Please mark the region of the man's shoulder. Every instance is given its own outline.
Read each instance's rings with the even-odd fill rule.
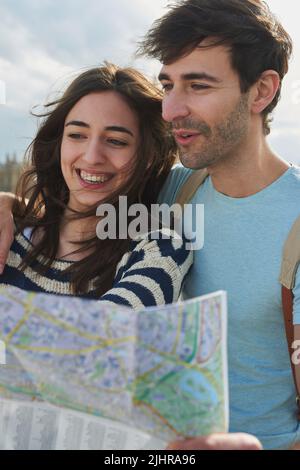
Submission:
[[[181,164],[176,164],[172,169],[159,195],[159,203],[165,202],[171,205],[175,201],[177,193],[187,179],[193,172],[193,170],[186,168]]]
[[[288,170],[287,175],[287,177],[283,179],[284,184],[285,185],[280,188],[284,191],[283,192],[282,196],[284,197],[284,193],[287,198],[294,201],[295,203],[299,201],[300,193],[300,167],[298,166],[293,166]]]
[[[179,189],[184,183],[187,179],[194,171],[194,170],[185,167],[181,164],[176,164],[172,169],[164,186],[169,187],[171,186],[175,188],[175,189]]]
[[[293,165],[290,172],[290,175],[294,182],[297,188],[299,186],[300,188],[300,166],[296,165]]]

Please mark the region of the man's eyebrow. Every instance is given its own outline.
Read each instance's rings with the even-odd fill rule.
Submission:
[[[170,78],[168,74],[164,73],[160,73],[158,76],[158,80],[160,81],[165,80],[170,80]]]
[[[104,130],[110,131],[121,132],[126,133],[134,137],[134,134],[130,130],[125,127],[121,126],[108,126],[104,128],[106,129]],[[80,127],[89,128],[90,128],[89,124],[86,123],[82,121],[72,120],[74,121],[70,121],[64,126],[66,127],[71,125]]]
[[[215,83],[221,83],[221,80],[215,77],[204,72],[199,73],[195,72],[190,72],[192,73],[181,74],[181,79],[185,81],[194,80],[204,80],[209,81]],[[171,80],[170,76],[168,74],[164,73],[160,73],[158,77],[159,81],[166,80]]]
[[[210,81],[216,83],[220,83],[221,81],[221,80],[215,77],[204,72],[200,73],[190,73],[182,75],[183,80],[196,80],[194,79]]]

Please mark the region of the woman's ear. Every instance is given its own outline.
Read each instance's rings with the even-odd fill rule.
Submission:
[[[272,70],[268,70],[263,73],[257,81],[252,87],[251,94],[252,98],[251,103],[251,111],[256,114],[259,114],[263,112],[273,100],[280,86],[280,79],[279,75],[276,71]]]

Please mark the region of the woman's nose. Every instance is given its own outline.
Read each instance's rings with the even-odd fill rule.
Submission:
[[[96,139],[90,141],[87,146],[84,155],[84,160],[91,165],[96,165],[100,163],[104,163],[106,160],[105,150],[103,145],[100,143],[98,139],[97,140]]]

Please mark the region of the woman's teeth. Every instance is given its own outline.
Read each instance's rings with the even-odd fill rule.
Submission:
[[[79,174],[81,179],[87,182],[92,183],[103,183],[109,180],[110,178],[109,176],[103,175],[98,175],[98,176],[87,173],[85,171],[81,170]]]

